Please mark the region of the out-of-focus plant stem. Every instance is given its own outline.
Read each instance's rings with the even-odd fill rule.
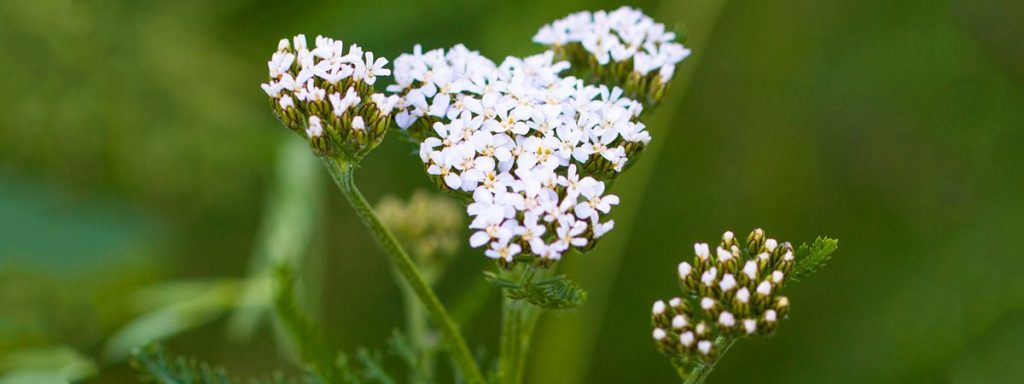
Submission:
[[[503,384],[518,384],[522,382],[529,349],[533,333],[542,309],[526,300],[503,297],[502,308],[502,323],[500,341],[499,372],[499,382]],[[542,279],[550,276],[553,272],[550,268],[536,270],[536,274],[531,273],[533,266],[525,265],[502,273],[504,278],[520,283],[524,283],[524,279],[537,276]]]
[[[402,278],[400,273],[396,269],[396,274],[399,278],[403,298],[408,338],[413,347],[418,354],[418,365],[416,374],[410,375],[410,383],[425,383],[432,382],[434,377],[434,356],[437,348],[431,340],[431,332],[428,320],[428,314],[418,298],[414,289]],[[437,280],[439,273],[429,268],[421,268],[422,275],[428,286],[433,286]]]
[[[467,345],[447,311],[431,288],[426,282],[411,258],[390,231],[385,227],[357,187],[354,178],[355,164],[344,160],[324,157],[324,164],[341,191],[355,211],[362,222],[370,231],[384,250],[390,255],[392,265],[413,290],[424,306],[441,335],[450,352],[455,363],[466,382],[473,384],[481,384],[485,381]]]
[[[668,132],[656,127],[668,127],[675,116],[669,112],[680,103],[686,93],[691,77],[702,56],[708,38],[728,0],[710,0],[706,1],[665,1],[653,15],[656,18],[666,18],[670,15],[685,15],[682,19],[668,20],[669,24],[685,21],[687,33],[686,46],[695,52],[691,58],[683,62],[674,82],[658,113],[652,114],[650,124],[654,138],[644,154],[644,158],[617,182],[612,192],[622,197],[623,204],[613,213],[616,223],[615,230],[584,258],[568,258],[562,261],[563,270],[590,292],[588,303],[580,308],[578,316],[544,324],[539,331],[545,344],[537,348],[532,360],[535,364],[531,372],[532,381],[542,380],[563,383],[583,383],[601,328],[601,321],[607,312],[607,301],[615,281],[620,262],[628,250],[627,245],[639,216],[642,196],[650,181],[659,155],[668,143],[664,139]]]

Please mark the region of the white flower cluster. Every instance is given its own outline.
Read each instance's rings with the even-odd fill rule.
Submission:
[[[446,52],[440,49],[425,52],[417,45],[413,53],[399,56],[395,62],[395,83],[387,90],[403,95],[395,119],[403,130],[412,126],[412,136],[421,136],[420,156],[430,174],[435,176],[444,189],[472,194],[473,202],[467,209],[473,220],[469,227],[476,230],[469,241],[473,247],[488,245],[487,256],[510,263],[521,251],[539,256],[542,261],[554,261],[571,248],[584,248],[612,228],[613,222],[600,220],[619,201],[615,195],[604,195],[605,183],[598,178],[621,171],[631,155],[642,149],[651,139],[644,125],[636,120],[643,108],[640,103],[622,96],[622,89],[590,86],[573,77],[562,77],[558,74],[568,68],[568,62],[555,62],[551,51],[522,59],[510,57],[499,65],[460,45]]]
[[[370,95],[378,76],[388,76],[392,72],[385,67],[389,61],[384,58],[375,58],[372,52],[365,52],[355,43],[346,49],[342,41],[320,36],[315,39],[315,46],[310,49],[305,36],[300,34],[290,40],[282,39],[268,63],[270,81],[261,85],[263,90],[274,100],[274,110],[286,125],[294,130],[301,131],[310,139],[325,145],[324,134],[329,132],[332,138],[352,147],[364,147],[379,139],[387,125],[387,119],[399,101],[399,96],[388,96],[379,93]]]
[[[612,62],[626,62],[632,59],[633,71],[643,75],[647,75],[656,71],[662,83],[667,83],[673,76],[676,65],[690,55],[690,50],[675,41],[676,37],[675,33],[666,30],[664,25],[643,14],[639,9],[623,6],[613,11],[577,12],[542,27],[534,37],[534,42],[556,47],[578,44],[593,56],[601,66]]]

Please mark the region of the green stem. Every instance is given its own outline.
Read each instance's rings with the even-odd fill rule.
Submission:
[[[501,384],[517,384],[522,383],[530,344],[534,330],[541,312],[540,308],[524,300],[510,299],[506,295],[503,299],[502,312],[502,324],[500,342],[499,375]],[[548,276],[553,272],[549,269],[543,269],[532,271],[532,266],[524,265],[503,273],[510,279],[523,284],[525,278],[543,278]]]
[[[693,370],[688,371],[685,366],[673,359],[672,362],[684,384],[703,384],[707,379],[718,363],[735,343],[739,339],[733,338],[727,338],[721,337],[715,342],[719,355],[712,363],[698,363]]]
[[[355,164],[343,160],[324,157],[323,160],[328,171],[365,226],[369,229],[380,245],[390,256],[393,266],[412,289],[424,306],[434,323],[438,328],[445,343],[448,347],[453,359],[466,382],[473,384],[483,384],[485,381],[468,347],[445,308],[431,288],[426,283],[412,260],[393,235],[381,222],[356,185],[354,179]]]
[[[411,286],[403,280],[400,279],[399,283],[401,288],[404,303],[408,338],[412,346],[417,353],[417,366],[412,368],[417,372],[410,376],[410,384],[433,382],[434,372],[434,360],[435,346],[430,340],[430,329],[427,314]],[[434,285],[436,273],[432,273],[427,269],[421,269],[422,274],[429,287]],[[396,275],[400,276],[396,270]]]

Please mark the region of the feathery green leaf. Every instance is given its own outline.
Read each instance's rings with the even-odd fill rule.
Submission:
[[[808,277],[816,272],[826,264],[831,259],[831,255],[838,247],[838,240],[825,237],[819,237],[810,245],[804,243],[796,250],[796,263],[791,278],[795,281]]]

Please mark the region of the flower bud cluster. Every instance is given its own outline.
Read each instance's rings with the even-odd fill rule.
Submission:
[[[692,262],[684,261],[678,265],[678,276],[684,295],[665,302],[660,300],[653,305],[652,318],[655,329],[653,335],[660,350],[669,355],[700,359],[713,362],[717,355],[716,339],[772,334],[789,309],[789,299],[779,294],[795,264],[793,247],[788,243],[779,244],[776,240],[765,237],[764,230],[756,229],[743,244],[730,232],[725,232],[720,243],[713,250],[705,243],[694,244],[695,257]]]
[[[560,76],[569,63],[555,60],[551,51],[522,59],[509,57],[499,65],[460,45],[446,52],[440,49],[424,52],[418,45],[412,54],[399,55],[395,63],[395,84],[387,89],[402,96],[395,121],[419,141],[421,161],[443,190],[473,196],[467,212],[473,217],[470,227],[476,231],[469,241],[473,247],[487,246],[486,255],[510,264],[520,254],[537,256],[541,262],[555,261],[571,248],[586,250],[614,224],[600,219],[619,201],[615,195],[605,195],[605,182],[621,172],[629,159],[636,156],[651,141],[643,123],[636,121],[644,106],[623,96],[622,89],[587,85],[580,79]]]
[[[261,86],[270,98],[274,113],[285,126],[307,139],[316,154],[323,156],[341,155],[353,159],[359,159],[378,145],[391,121],[392,112],[401,98],[374,92],[373,86],[379,76],[388,76],[392,72],[386,67],[388,59],[374,57],[372,52],[365,52],[357,45],[353,44],[346,50],[343,41],[317,36],[314,47],[309,47],[305,36],[300,34],[290,40],[282,39],[268,64],[269,81]]]
[[[677,64],[690,55],[690,50],[676,42],[676,33],[667,30],[663,24],[657,23],[638,9],[623,6],[613,11],[577,12],[542,27],[533,38],[534,42],[549,46],[559,59],[568,60],[576,72],[582,77],[585,72],[599,82],[624,88],[627,96],[644,102],[649,106],[656,106],[665,94],[667,85],[673,76]]]
[[[422,267],[432,266],[440,264],[456,252],[459,242],[460,227],[465,226],[464,217],[458,204],[442,195],[429,193],[421,190],[415,192],[407,202],[393,196],[387,196],[380,201],[375,209],[382,222],[411,249],[411,253]]]

